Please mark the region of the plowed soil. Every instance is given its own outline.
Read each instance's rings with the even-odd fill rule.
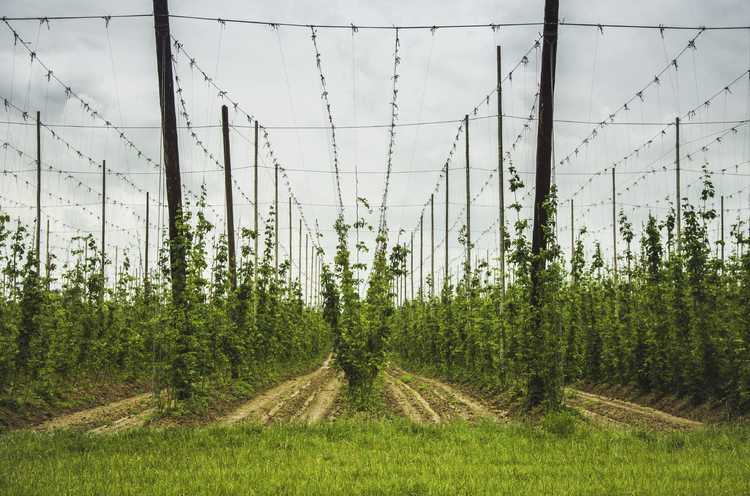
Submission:
[[[578,410],[597,424],[608,426],[626,426],[644,428],[656,430],[682,430],[699,428],[704,424],[700,422],[672,415],[662,411],[632,403],[574,389],[567,389],[567,403]]]
[[[332,415],[334,404],[343,384],[341,377],[330,365],[331,357],[329,356],[320,368],[309,374],[290,379],[241,405],[218,421],[222,424],[231,424],[247,421],[258,422],[265,425],[277,422],[284,422],[295,421],[307,423],[321,422]]]
[[[456,388],[436,380],[408,373],[396,367],[385,370],[386,396],[386,403],[395,413],[405,416],[418,423],[440,423],[458,419],[472,422],[483,418],[495,420],[501,420],[506,416],[505,412],[494,409],[486,405],[480,400],[460,391]]]
[[[97,407],[54,418],[35,426],[33,430],[48,431],[59,429],[66,429],[96,432],[111,432],[129,427],[143,426],[153,411],[150,407],[151,393],[142,394]]]

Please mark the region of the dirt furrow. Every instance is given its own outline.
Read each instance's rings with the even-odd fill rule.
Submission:
[[[114,421],[87,431],[96,434],[101,434],[118,432],[135,428],[143,427],[156,410],[153,408],[149,408],[136,414],[120,418]]]
[[[498,419],[506,417],[506,413],[502,411],[495,411],[481,403],[478,399],[473,398],[449,385],[433,379],[405,372],[397,367],[393,369],[402,377],[409,377],[422,394],[444,420],[459,418],[470,421],[482,418]]]
[[[425,420],[420,412],[407,398],[407,397],[400,387],[397,386],[395,381],[387,372],[384,376],[386,387],[385,393],[387,401],[390,405],[392,409],[405,416],[414,422],[419,423],[423,423]]]
[[[398,410],[414,421],[420,423],[424,423],[428,422],[437,423],[441,422],[441,418],[425,399],[422,395],[387,370],[384,375],[387,388],[386,392],[391,398],[391,403],[394,403]]]
[[[322,390],[325,386],[335,375],[335,371],[330,367],[322,367],[317,374],[308,381],[286,400],[279,404],[275,411],[269,413],[265,423],[278,422],[286,422],[302,420],[315,401],[320,395]]]
[[[662,411],[631,403],[577,390],[571,388],[568,403],[577,408],[584,410],[601,417],[605,417],[619,424],[663,430],[693,429],[704,425],[699,422],[672,415]]]
[[[65,429],[93,431],[135,417],[143,418],[144,422],[152,410],[149,406],[151,396],[150,392],[142,394],[93,408],[51,419],[34,427],[33,430],[48,431],[59,429]]]
[[[614,419],[586,409],[581,407],[574,407],[580,414],[587,418],[596,425],[609,428],[614,427],[623,427],[626,425],[621,422]]]
[[[334,373],[321,387],[310,396],[306,404],[298,418],[309,424],[320,422],[331,414],[335,402],[341,390],[343,383],[340,375]]]
[[[291,379],[259,395],[240,406],[218,421],[222,424],[231,424],[247,420],[254,420],[266,425],[278,418],[284,418],[292,416],[295,410],[290,410],[291,405],[303,406],[311,393],[310,388],[319,385],[326,374],[330,372],[330,363],[331,357],[329,356],[320,368],[306,375]]]

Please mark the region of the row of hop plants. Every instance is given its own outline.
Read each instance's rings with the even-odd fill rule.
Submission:
[[[513,276],[504,292],[485,263],[467,271],[455,285],[448,281],[437,296],[423,294],[399,307],[392,318],[392,347],[404,365],[429,370],[451,379],[468,382],[491,391],[507,393],[529,406],[542,404],[552,409],[561,406],[563,385],[580,382],[635,386],[644,391],[677,395],[697,402],[716,401],[737,413],[750,412],[750,245],[740,223],[731,228],[736,249],[724,260],[713,252],[707,229],[718,213],[708,206],[715,190],[705,166],[702,194],[696,205],[682,199],[682,229],[678,239],[673,211],[660,220],[650,215],[638,240],[627,217],[620,211],[618,229],[627,246],[620,259],[623,269],[617,272],[606,266],[599,243],[595,243],[593,257],[587,261],[584,252],[585,228],[578,233],[572,260],[564,261],[554,237],[554,219],[547,227],[548,246],[538,257],[543,261],[536,306],[532,304],[532,267],[535,261],[527,235],[528,226],[517,203],[513,237],[507,236],[506,259]],[[511,190],[515,193],[524,185],[511,169]],[[554,212],[554,190],[547,208]]]
[[[335,365],[344,372],[347,382],[347,401],[353,409],[367,410],[373,405],[375,384],[379,374],[386,362],[390,346],[391,323],[395,309],[395,303],[392,282],[404,274],[407,251],[402,245],[397,244],[388,251],[386,230],[384,226],[377,229],[370,268],[364,263],[352,263],[349,245],[349,233],[352,228],[374,230],[364,217],[356,220],[354,225],[346,224],[341,214],[334,223],[338,242],[335,256],[332,265],[325,264],[322,270],[323,314],[332,331]],[[359,294],[360,282],[354,274],[368,273],[364,295]],[[367,253],[369,249],[364,242],[359,242],[354,248],[360,253]],[[357,198],[369,215],[373,212],[364,198]]]
[[[0,401],[12,409],[28,398],[53,402],[72,384],[84,379],[105,379],[117,382],[135,381],[151,386],[158,394],[163,407],[201,408],[214,388],[256,384],[272,372],[303,366],[316,360],[330,348],[330,331],[320,311],[304,303],[299,282],[288,283],[288,260],[275,269],[273,210],[267,219],[263,252],[256,255],[253,250],[256,232],[242,230],[236,289],[230,283],[227,240],[224,234],[214,237],[214,228],[203,215],[204,201],[199,202],[192,213],[185,213],[179,223],[181,238],[187,249],[186,285],[181,306],[172,300],[168,245],[159,250],[158,270],[147,283],[131,274],[131,263],[126,255],[114,287],[105,287],[102,272],[102,253],[92,236],[74,239],[69,261],[59,267],[53,255],[41,272],[28,228],[0,212],[0,264],[4,281],[0,301]]]

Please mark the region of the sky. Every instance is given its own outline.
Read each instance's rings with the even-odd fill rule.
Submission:
[[[387,215],[390,242],[414,243],[414,272],[419,274],[419,221],[422,214],[424,275],[430,268],[430,194],[434,193],[435,272],[442,275],[445,240],[445,183],[440,173],[449,157],[448,245],[451,273],[455,274],[463,256],[457,233],[465,221],[465,132],[455,138],[463,116],[471,113],[469,150],[472,239],[476,255],[495,264],[498,251],[498,212],[496,87],[496,45],[502,47],[505,168],[514,165],[526,187],[513,195],[505,183],[505,204],[520,203],[520,219],[532,216],[536,131],[536,98],[541,50],[533,48],[540,26],[422,30],[317,29],[317,41],[336,138],[339,178],[346,222],[353,223],[357,213],[377,229],[387,169],[393,98],[395,37],[398,33],[397,124],[393,139]],[[702,165],[713,171],[717,195],[725,195],[725,238],[736,221],[750,217],[750,125],[741,121],[750,119],[750,29],[716,31],[560,26],[555,85],[554,181],[559,191],[558,239],[567,258],[570,248],[572,198],[575,233],[585,225],[587,253],[598,240],[608,261],[613,253],[611,168],[615,163],[616,211],[626,214],[638,237],[649,212],[662,219],[675,192],[675,117],[683,117],[680,133],[682,195],[698,200]],[[32,226],[35,213],[35,111],[48,127],[42,130],[42,223],[50,219],[50,249],[62,263],[70,260],[71,237],[90,231],[99,241],[102,181],[99,161],[107,163],[107,252],[110,260],[127,252],[135,265],[142,263],[145,229],[145,192],[151,193],[151,261],[160,240],[164,198],[160,186],[160,124],[153,17],[74,20],[14,20],[0,26],[0,96],[11,102],[0,119],[3,169],[0,208]],[[319,228],[319,242],[330,259],[336,244],[333,226],[338,210],[333,147],[310,28],[171,18],[172,34],[184,50],[173,53],[184,105],[177,101],[181,171],[188,201],[206,185],[208,214],[220,235],[226,228],[220,112],[222,103],[229,106],[236,228],[253,227],[252,135],[247,113],[268,129],[270,148],[289,179],[279,184],[281,254],[289,253],[289,190],[299,203],[292,206],[293,273],[304,273],[304,237]],[[170,1],[171,14],[307,24],[378,25],[387,26],[540,22],[543,17],[543,1],[342,1],[208,2]],[[560,20],[585,23],[710,26],[750,24],[750,3],[741,0],[701,1],[561,1]],[[0,14],[9,17],[98,16],[152,12],[152,2],[136,0],[127,3],[99,0],[41,1],[5,0]],[[273,160],[261,138],[259,206],[263,221],[273,202]],[[304,216],[301,268],[298,253],[300,211]],[[356,209],[356,197],[366,198],[372,213]],[[519,217],[506,207],[509,230]],[[717,221],[710,229],[712,240],[721,237]],[[372,247],[373,234],[362,231],[360,238]],[[35,55],[14,40],[12,27]],[[66,86],[90,107],[65,93]],[[618,235],[618,252],[625,246]]]

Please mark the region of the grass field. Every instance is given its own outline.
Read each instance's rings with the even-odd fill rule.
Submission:
[[[398,495],[449,494],[485,495],[508,494],[643,495],[688,494],[733,495],[750,493],[750,427],[711,427],[690,432],[659,433],[631,430],[597,430],[565,415],[549,419],[538,426],[486,423],[475,424],[453,423],[437,426],[422,426],[398,419],[376,421],[348,419],[311,426],[288,424],[269,427],[253,426],[136,430],[107,437],[67,432],[47,434],[16,432],[0,436],[0,495],[199,494],[391,494]]]

